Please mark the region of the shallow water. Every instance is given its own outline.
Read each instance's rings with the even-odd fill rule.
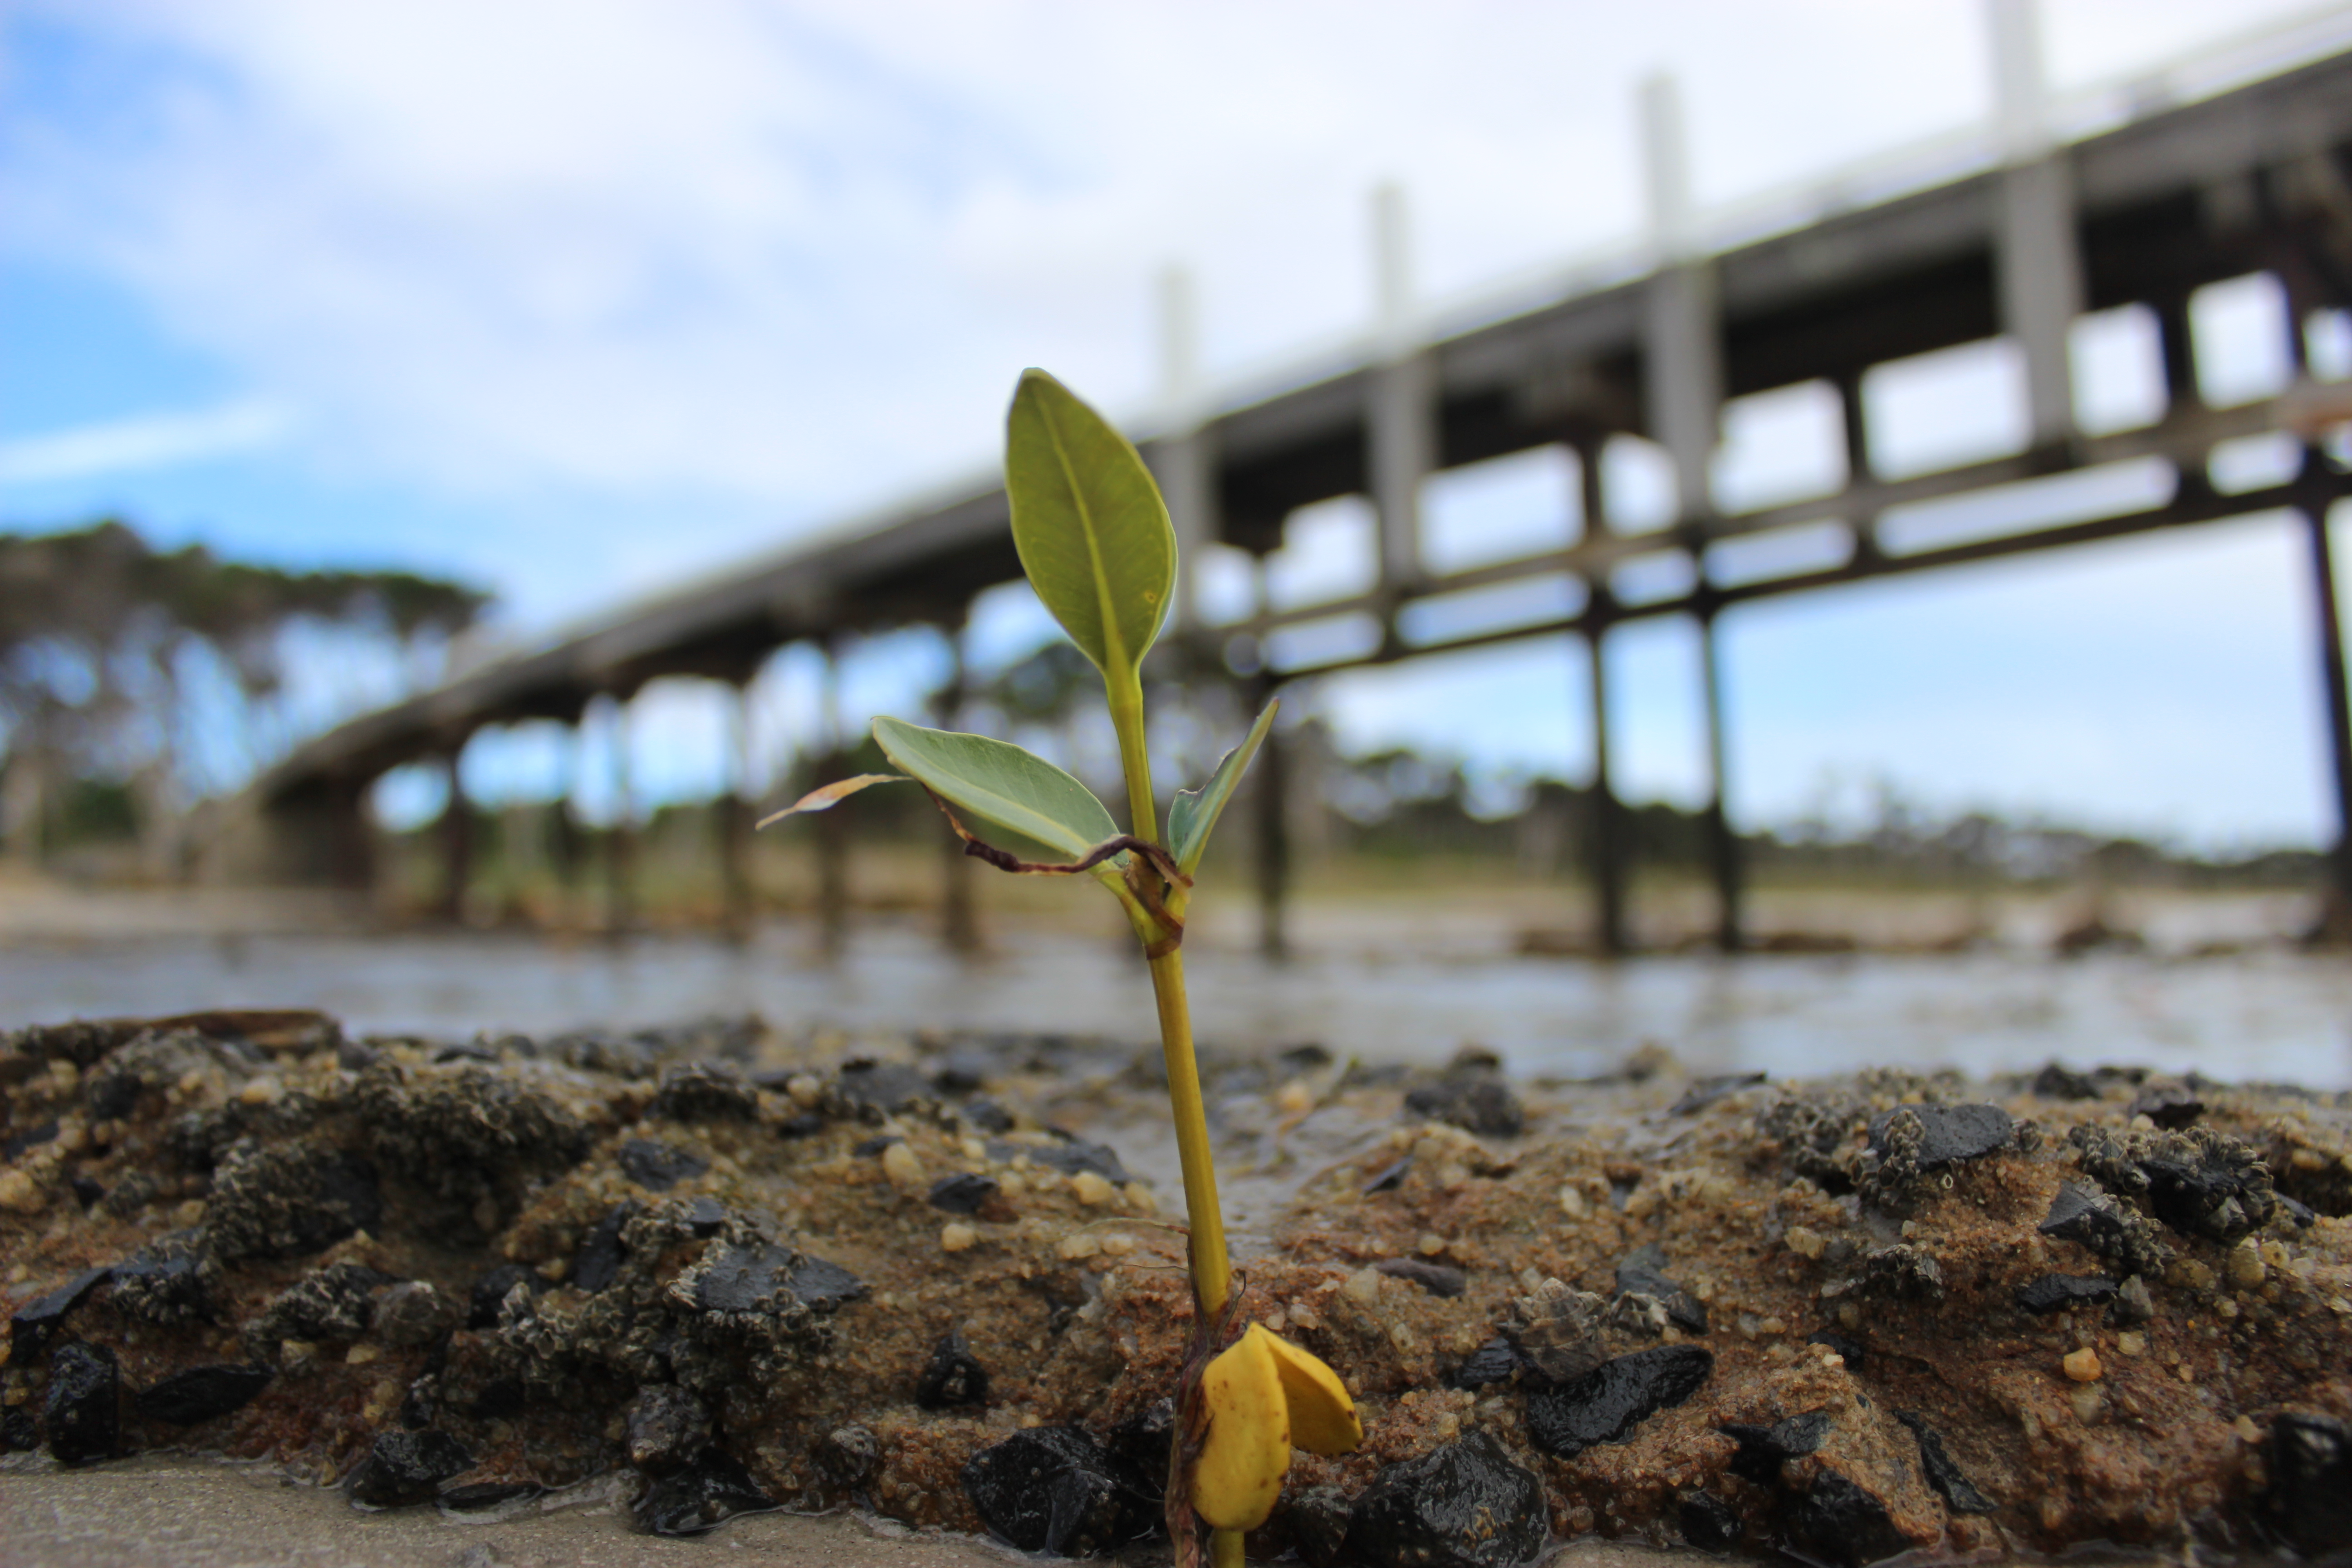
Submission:
[[[1579,1077],[1601,1073],[1648,1041],[1667,1047],[1696,1072],[1761,1069],[1784,1078],[1893,1064],[1986,1074],[2059,1059],[2079,1067],[2126,1062],[2226,1079],[2352,1089],[2352,962],[2274,948],[2200,959],[2114,952],[2063,961],[2032,954],[1655,956],[1616,962],[1338,949],[1280,964],[1208,946],[1190,955],[1196,1026],[1202,1039],[1249,1048],[1313,1041],[1370,1059],[1439,1060],[1466,1041],[1492,1047],[1520,1074]],[[567,944],[508,933],[193,938],[0,947],[0,1026],[234,1005],[322,1007],[360,1030],[438,1033],[629,1026],[756,1010],[778,1026],[866,1031],[958,1027],[1097,1033],[1140,1040],[1152,1031],[1149,979],[1131,950],[1104,940],[1042,933],[985,961],[956,963],[915,925],[862,928],[841,962],[825,963],[799,928],[773,927],[746,947],[697,935]]]

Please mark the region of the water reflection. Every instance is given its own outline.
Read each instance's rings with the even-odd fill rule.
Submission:
[[[1778,1076],[1809,1076],[1874,1065],[1956,1066],[1975,1074],[2033,1067],[2054,1058],[2083,1067],[2107,1061],[2330,1089],[2352,1088],[2352,965],[2278,949],[2191,960],[2116,952],[2064,961],[2020,954],[1657,956],[1607,965],[1552,959],[1332,952],[1273,968],[1244,953],[1206,948],[1192,956],[1194,1012],[1202,1038],[1250,1048],[1312,1041],[1372,1059],[1433,1059],[1473,1039],[1502,1052],[1517,1072],[1572,1077],[1601,1073],[1645,1041],[1666,1045],[1698,1072],[1760,1068]],[[743,949],[702,937],[641,937],[617,948],[496,934],[189,939],[0,950],[0,1025],[231,1005],[320,1006],[362,1029],[459,1033],[630,1026],[715,1012],[757,1011],[784,1027],[1034,1029],[1150,1037],[1149,980],[1131,951],[1106,941],[1042,934],[1016,952],[966,964],[946,961],[927,931],[910,925],[865,928],[837,967],[820,963],[803,932],[779,927]]]

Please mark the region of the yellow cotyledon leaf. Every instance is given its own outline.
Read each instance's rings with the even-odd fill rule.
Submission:
[[[1273,1353],[1287,1406],[1292,1444],[1312,1453],[1328,1456],[1352,1451],[1361,1445],[1363,1433],[1350,1396],[1336,1372],[1311,1353],[1254,1323],[1250,1334],[1263,1335]]]
[[[1255,1324],[1244,1337],[1212,1361],[1202,1373],[1202,1390],[1210,1418],[1193,1477],[1192,1502],[1200,1515],[1216,1529],[1244,1531],[1264,1523],[1278,1497],[1292,1447],[1287,1403],[1270,1333]]]

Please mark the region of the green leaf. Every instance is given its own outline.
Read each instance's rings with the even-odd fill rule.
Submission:
[[[1157,636],[1170,607],[1176,571],[1176,540],[1164,500],[1137,449],[1093,408],[1040,369],[1024,371],[1008,416],[1006,478],[1015,545],[1031,586],[1074,642],[1108,679],[1135,668]]]
[[[1248,766],[1267,736],[1280,702],[1277,698],[1262,712],[1242,742],[1223,756],[1207,782],[1199,790],[1178,792],[1169,813],[1169,847],[1181,869],[1189,877],[1196,871],[1215,823]]]
[[[1106,807],[1078,779],[1022,747],[983,736],[925,728],[884,716],[874,721],[874,738],[890,762],[951,805],[1076,859],[1120,833]]]

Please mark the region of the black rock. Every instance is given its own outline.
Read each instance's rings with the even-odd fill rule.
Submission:
[[[1727,1502],[1703,1491],[1686,1493],[1678,1500],[1677,1521],[1685,1543],[1702,1551],[1717,1554],[1728,1552],[1739,1544],[1744,1533],[1744,1523],[1738,1512]]]
[[[2292,1195],[2282,1192],[2276,1194],[2280,1207],[2297,1229],[2307,1229],[2315,1223],[2317,1216],[2313,1208]]]
[[[468,1513],[484,1511],[511,1502],[541,1496],[547,1489],[533,1482],[479,1482],[448,1489],[438,1493],[435,1500],[440,1509],[447,1512]]]
[[[995,1057],[982,1050],[961,1049],[950,1052],[930,1076],[933,1087],[943,1094],[959,1097],[972,1094],[982,1089],[997,1071]]]
[[[2100,1099],[2100,1089],[2090,1078],[2053,1061],[2039,1071],[2032,1083],[2032,1090],[2038,1098],[2073,1101]]]
[[[524,1411],[527,1401],[527,1388],[521,1380],[509,1377],[492,1378],[483,1384],[473,1401],[468,1413],[476,1419],[484,1420],[509,1419]]]
[[[1012,1116],[992,1100],[975,1099],[961,1107],[959,1113],[963,1120],[982,1132],[999,1134],[1012,1132],[1015,1124]]]
[[[1975,1487],[1950,1456],[1941,1436],[1917,1413],[1895,1412],[1896,1418],[1915,1434],[1920,1451],[1923,1473],[1954,1514],[1990,1514],[1998,1511],[1998,1505]]]
[[[616,1157],[623,1173],[632,1181],[653,1192],[667,1191],[680,1181],[701,1175],[709,1170],[709,1162],[692,1153],[651,1139],[633,1137],[623,1143]]]
[[[1381,1274],[1406,1280],[1440,1298],[1454,1299],[1465,1293],[1468,1282],[1466,1274],[1460,1268],[1419,1258],[1399,1258],[1377,1261],[1371,1267]]]
[[[1491,1435],[1476,1432],[1418,1458],[1385,1468],[1354,1504],[1345,1546],[1346,1557],[1373,1568],[1502,1568],[1532,1561],[1543,1548],[1549,1536],[1549,1514],[1541,1484],[1535,1475],[1515,1463]]]
[[[776,1129],[778,1135],[790,1141],[814,1136],[824,1131],[827,1124],[826,1119],[817,1111],[804,1111],[793,1115],[778,1123]]]
[[[2077,1243],[2093,1252],[2116,1261],[2124,1274],[2161,1275],[2172,1254],[2146,1217],[2121,1208],[2110,1200],[2077,1184],[2063,1181],[2046,1216],[2038,1228],[2042,1233]]]
[[[1498,1073],[1484,1069],[1449,1072],[1433,1083],[1412,1089],[1405,1097],[1405,1110],[1410,1115],[1452,1124],[1483,1136],[1517,1137],[1524,1129],[1526,1112],[1517,1094]]]
[[[833,1263],[803,1255],[791,1271],[789,1282],[793,1294],[814,1311],[829,1312],[866,1295],[868,1287],[847,1270]]]
[[[1783,1515],[1795,1553],[1813,1562],[1859,1568],[1908,1550],[1915,1544],[1896,1528],[1882,1501],[1842,1472],[1825,1468],[1818,1473],[1810,1490],[1792,1504]]]
[[[371,1508],[400,1507],[429,1500],[440,1483],[474,1467],[475,1458],[458,1440],[443,1432],[394,1430],[379,1434],[367,1458],[353,1469],[346,1484],[350,1500],[357,1506]]]
[[[495,1328],[499,1325],[500,1306],[517,1285],[522,1285],[533,1296],[543,1287],[541,1279],[535,1269],[520,1263],[505,1263],[493,1268],[478,1279],[470,1292],[466,1327],[477,1330]]]
[[[2206,1108],[2202,1096],[2187,1084],[2172,1081],[2147,1085],[2132,1101],[2126,1110],[2126,1118],[2146,1115],[2160,1129],[2176,1130],[2194,1124],[2203,1114]]]
[[[759,1090],[731,1064],[714,1062],[690,1062],[670,1068],[662,1074],[648,1113],[654,1117],[683,1122],[751,1119],[757,1114]]]
[[[193,1235],[164,1239],[142,1249],[112,1268],[110,1300],[118,1309],[161,1326],[176,1326],[211,1319],[215,1311],[210,1285],[216,1269],[209,1266]]]
[[[1352,1506],[1346,1493],[1336,1485],[1325,1485],[1285,1489],[1268,1526],[1288,1539],[1299,1558],[1312,1568],[1336,1568],[1342,1561]]]
[[[1538,1447],[1561,1458],[1571,1458],[1595,1445],[1619,1441],[1642,1421],[1660,1410],[1680,1405],[1704,1384],[1711,1372],[1714,1357],[1706,1348],[1689,1345],[1666,1345],[1613,1358],[1570,1382],[1538,1385],[1528,1390],[1526,1415],[1528,1436]]]
[[[0,1163],[13,1162],[27,1151],[55,1139],[58,1131],[58,1124],[53,1117],[40,1123],[0,1141]]]
[[[1822,1346],[1833,1352],[1844,1362],[1847,1370],[1857,1374],[1864,1371],[1867,1353],[1865,1346],[1860,1342],[1842,1333],[1824,1328],[1809,1336],[1807,1343]]]
[[[1863,1281],[1871,1293],[1898,1300],[1938,1302],[1944,1299],[1945,1288],[1939,1261],[1925,1248],[1910,1243],[1898,1243],[1872,1251],[1864,1257]]]
[[[689,1536],[705,1532],[736,1514],[774,1508],[775,1501],[761,1491],[742,1464],[716,1447],[707,1449],[689,1467],[656,1482],[636,1506],[635,1514],[639,1526],[651,1533],[665,1536]]]
[[[1395,1190],[1400,1187],[1412,1163],[1412,1155],[1409,1152],[1397,1159],[1372,1176],[1360,1190],[1365,1195]]]
[[[34,1450],[39,1443],[38,1425],[33,1413],[27,1405],[0,1407],[0,1453]]]
[[[136,1394],[135,1406],[140,1415],[178,1426],[194,1426],[233,1412],[253,1400],[275,1375],[268,1366],[221,1364],[193,1367],[169,1376]]]
[[[86,1212],[105,1198],[107,1190],[102,1184],[87,1175],[77,1173],[68,1178],[68,1186],[79,1204]]]
[[[2270,1487],[2265,1501],[2272,1521],[2300,1552],[2312,1555],[2352,1546],[2352,1427],[2332,1417],[2315,1414],[2283,1413],[2273,1419],[2270,1446]]]
[[[1786,1417],[1769,1426],[1737,1423],[1720,1425],[1717,1430],[1734,1439],[1738,1447],[1727,1466],[1734,1475],[1768,1489],[1780,1483],[1782,1466],[1788,1461],[1817,1451],[1834,1422],[1827,1411],[1813,1411]]]
[[[853,1157],[863,1159],[878,1156],[892,1146],[905,1142],[904,1138],[897,1135],[882,1135],[865,1140],[853,1146],[850,1152]]]
[[[896,1112],[931,1097],[933,1089],[918,1069],[899,1064],[855,1059],[843,1064],[836,1079],[841,1097],[858,1108],[886,1114]]]
[[[1445,1379],[1447,1386],[1458,1389],[1471,1390],[1507,1381],[1519,1371],[1520,1360],[1507,1339],[1498,1336],[1488,1340],[1461,1363]]]
[[[1114,1426],[1107,1435],[1106,1447],[1116,1463],[1124,1468],[1125,1477],[1134,1489],[1145,1491],[1164,1486],[1170,1467],[1174,1429],[1173,1400],[1163,1396]]]
[[[1664,1273],[1667,1259],[1661,1245],[1651,1241],[1630,1253],[1616,1266],[1615,1289],[1620,1293],[1642,1297],[1657,1301],[1670,1321],[1689,1332],[1704,1334],[1707,1331],[1708,1321],[1705,1306]]]
[[[986,1404],[989,1383],[988,1373],[971,1353],[960,1330],[952,1330],[937,1343],[929,1361],[916,1385],[914,1399],[919,1407],[930,1410]]]
[[[617,1279],[626,1253],[621,1236],[625,1226],[641,1210],[641,1205],[632,1199],[614,1207],[591,1228],[575,1253],[572,1283],[579,1289],[593,1294],[609,1288]]]
[[[45,1349],[63,1325],[68,1316],[110,1271],[106,1268],[84,1270],[16,1310],[11,1320],[11,1363],[23,1366]]]
[[[1139,1491],[1098,1443],[1080,1426],[1046,1426],[1023,1431],[972,1456],[961,1471],[965,1492],[989,1531],[1020,1550],[1065,1556],[1105,1552],[1149,1532],[1160,1508],[1159,1496]]]
[[[692,1199],[686,1206],[681,1221],[689,1235],[698,1238],[707,1238],[717,1234],[724,1228],[729,1217],[729,1210],[716,1199],[707,1195],[700,1195]]]
[[[73,1466],[112,1457],[118,1445],[121,1377],[116,1356],[110,1349],[77,1341],[61,1345],[51,1354],[43,1424],[51,1453],[62,1464]]]
[[[998,1193],[1001,1184],[992,1177],[971,1173],[961,1173],[941,1178],[931,1186],[927,1199],[931,1205],[950,1213],[968,1215],[975,1213]]]
[[[2013,1294],[2017,1306],[2023,1310],[2039,1316],[2079,1306],[2103,1304],[2116,1298],[2117,1282],[2105,1277],[2052,1273],[2036,1279],[2018,1287]]]
[[[838,1266],[777,1245],[729,1245],[719,1251],[696,1283],[696,1304],[706,1310],[739,1313],[781,1313],[798,1304],[817,1311],[831,1311],[867,1293],[865,1284]]]
[[[1767,1082],[1768,1074],[1758,1072],[1711,1076],[1694,1079],[1667,1112],[1671,1116],[1692,1115],[1742,1089]]]
[[[1109,1147],[1066,1135],[1058,1143],[1025,1149],[1033,1163],[1047,1166],[1069,1176],[1089,1172],[1122,1186],[1134,1179]]]
[[[2274,1212],[2275,1201],[2268,1173],[2249,1155],[2234,1160],[2227,1149],[2209,1148],[2202,1158],[2149,1158],[2139,1163],[2149,1182],[2148,1205],[2158,1219],[2177,1231],[2230,1247],[2260,1227]]]
[[[714,1430],[709,1411],[693,1394],[674,1384],[656,1384],[641,1387],[626,1415],[625,1444],[629,1463],[650,1475],[665,1475],[683,1468],[709,1446]]]
[[[2009,1142],[2014,1126],[2007,1112],[1990,1103],[1953,1106],[1920,1105],[1900,1107],[1873,1121],[1870,1131],[1870,1151],[1883,1156],[1894,1152],[1895,1138],[1905,1118],[1915,1118],[1920,1130],[1916,1145],[1907,1152],[1911,1165],[1923,1172],[1990,1154]]]

